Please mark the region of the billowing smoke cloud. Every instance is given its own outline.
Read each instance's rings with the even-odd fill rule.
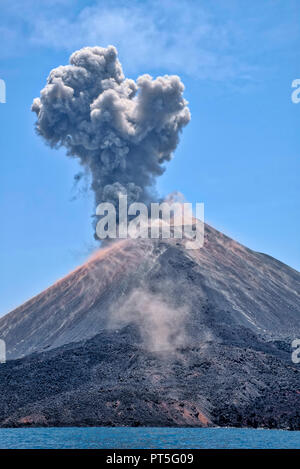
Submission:
[[[95,194],[95,203],[106,202],[116,203],[119,193],[127,194],[129,203],[139,200],[147,204],[153,200],[153,189],[155,178],[164,172],[163,163],[170,160],[179,140],[179,133],[190,120],[190,113],[183,95],[184,86],[178,76],[165,76],[154,79],[149,75],[142,75],[135,81],[125,78],[114,47],[88,47],[71,54],[69,65],[56,68],[51,71],[45,87],[33,102],[32,109],[37,115],[37,131],[52,147],[65,146],[69,156],[78,157],[82,165],[91,175],[91,187]]]

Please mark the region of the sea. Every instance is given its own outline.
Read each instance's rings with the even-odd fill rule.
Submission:
[[[22,428],[14,429],[10,428],[0,429],[0,449],[95,449],[99,448],[110,449],[233,449],[300,449],[300,431],[292,431],[256,429],[222,428],[138,428],[120,427],[116,428],[98,427],[69,427],[67,428]]]

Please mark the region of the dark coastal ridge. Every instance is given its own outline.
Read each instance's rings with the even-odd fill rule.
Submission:
[[[0,366],[0,423],[1,427],[42,426],[221,426],[278,428],[300,430],[300,367],[291,361],[291,341],[300,335],[300,273],[270,257],[250,250],[206,225],[204,247],[199,250],[185,250],[184,240],[132,240],[120,241],[98,252],[86,263],[42,293],[0,319],[0,336],[7,344],[7,363]]]

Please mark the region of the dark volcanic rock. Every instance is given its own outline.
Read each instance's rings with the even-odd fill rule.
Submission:
[[[105,332],[83,342],[69,345],[47,352],[32,355],[19,360],[13,360],[0,367],[0,426],[11,426],[45,425],[54,426],[82,425],[135,426],[243,426],[300,429],[299,390],[300,369],[290,363],[288,354],[280,356],[270,344],[256,343],[254,349],[211,342],[204,347],[187,347],[171,352],[146,352],[135,326],[128,326],[120,332]]]
[[[187,251],[182,240],[128,240],[117,243],[101,251],[86,263],[48,289],[4,317],[0,319],[0,338],[6,340],[9,362],[0,366],[0,426],[41,425],[181,425],[201,426],[207,425],[242,426],[300,429],[300,367],[291,362],[290,341],[300,335],[300,273],[268,256],[251,251],[206,225],[205,245],[201,250]]]

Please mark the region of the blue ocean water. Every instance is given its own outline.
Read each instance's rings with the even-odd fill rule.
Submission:
[[[50,448],[77,449],[97,448],[116,449],[153,449],[187,448],[191,449],[206,448],[266,448],[270,449],[283,448],[300,448],[300,431],[294,432],[275,430],[224,428],[129,428],[124,427],[118,428],[96,427],[81,428],[76,427],[68,428],[38,428],[0,429],[0,449],[6,449],[10,448],[17,449],[46,449]]]

